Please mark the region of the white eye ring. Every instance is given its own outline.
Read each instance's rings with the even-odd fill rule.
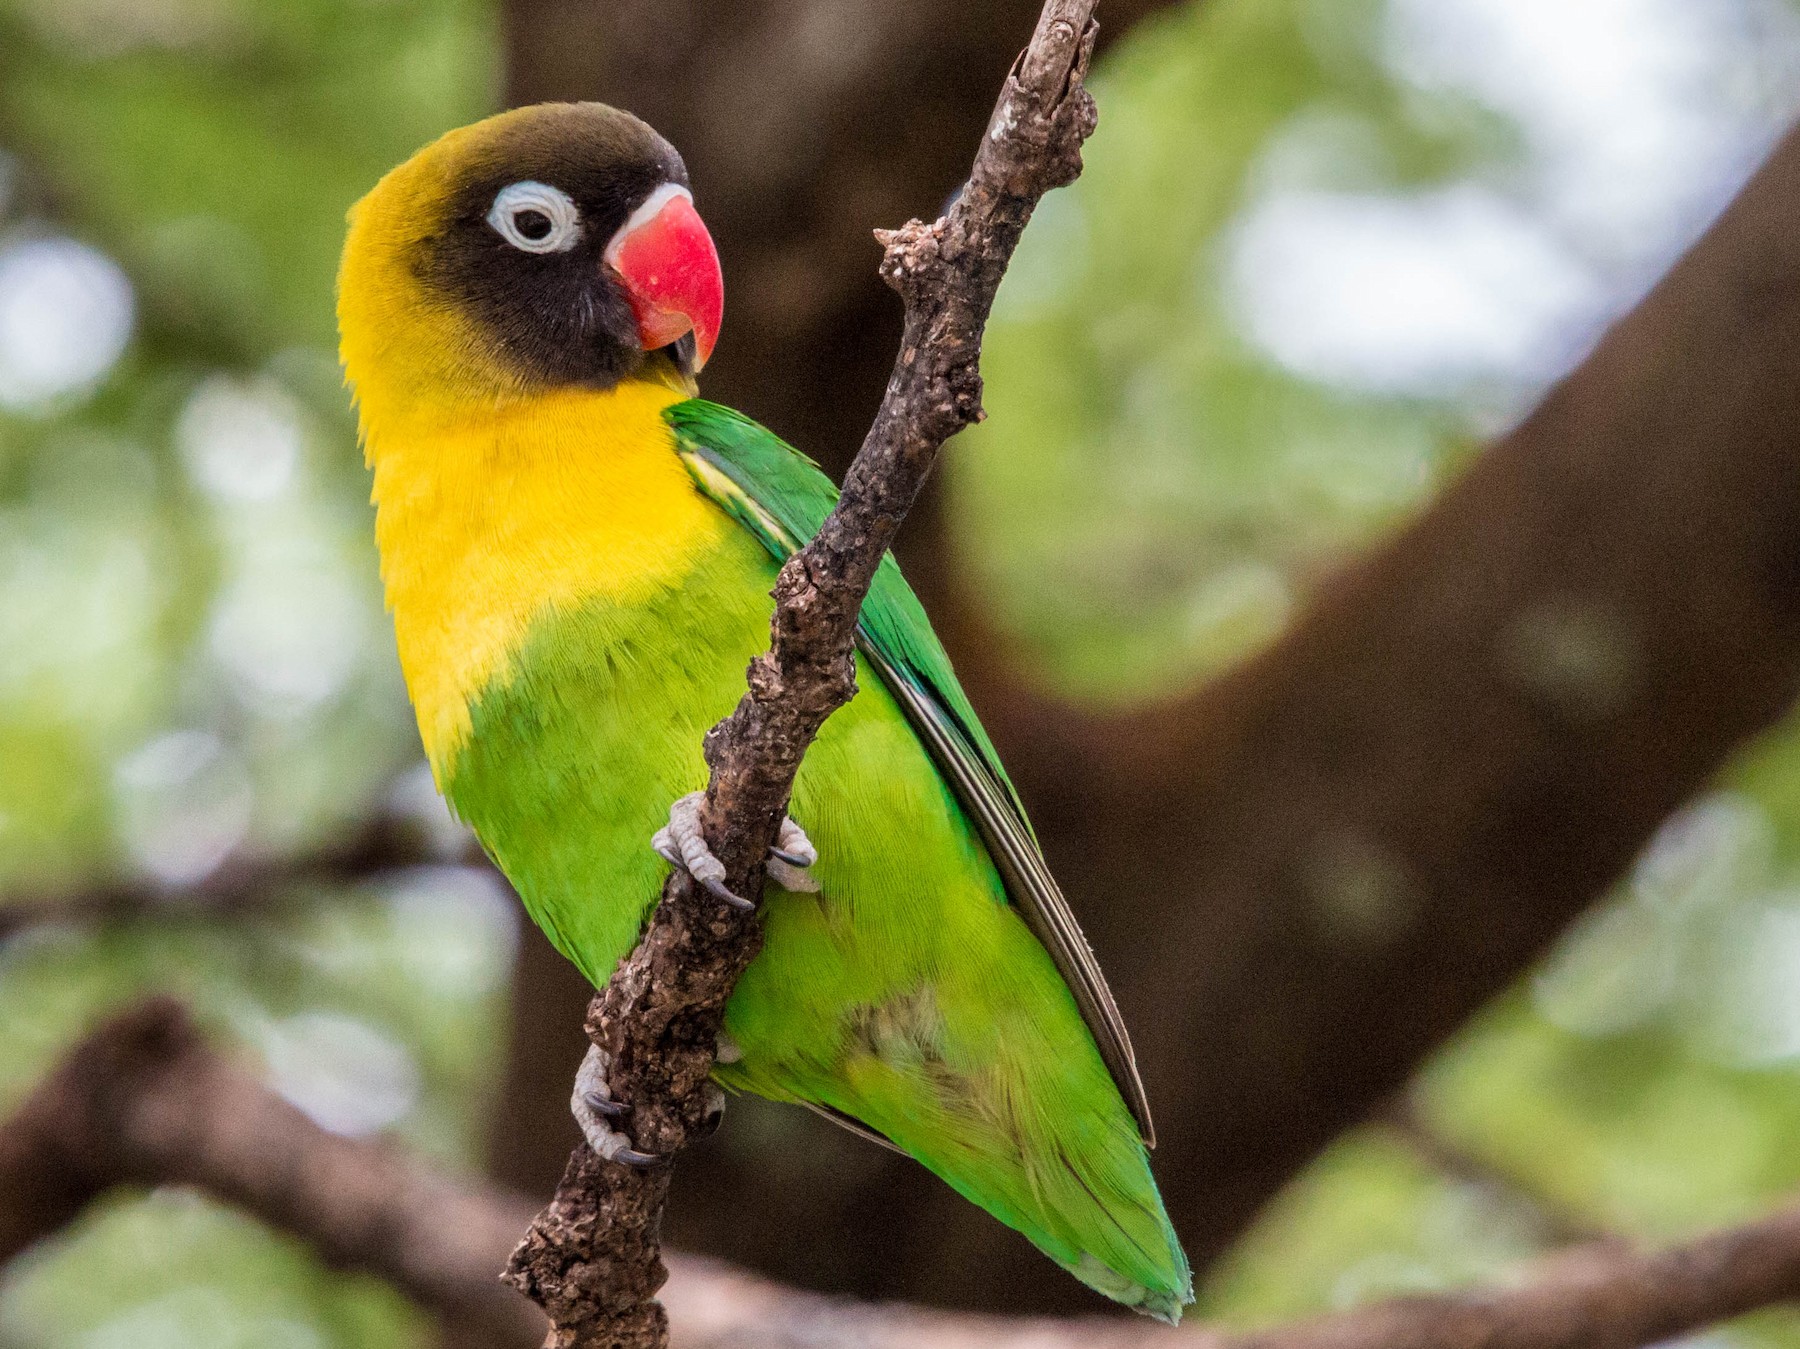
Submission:
[[[512,246],[528,253],[543,254],[566,251],[574,247],[581,236],[579,211],[572,199],[560,189],[538,181],[527,180],[508,185],[498,193],[486,218],[488,224]],[[521,226],[521,217],[533,214],[548,222],[548,230],[540,235],[529,234]],[[526,228],[536,225],[535,221],[525,220]]]

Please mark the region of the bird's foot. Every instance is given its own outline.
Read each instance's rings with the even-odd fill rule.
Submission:
[[[609,1124],[621,1118],[630,1108],[614,1100],[606,1077],[608,1058],[604,1051],[591,1044],[576,1077],[571,1100],[571,1110],[591,1149],[604,1159],[641,1169],[663,1162],[663,1157],[635,1149],[629,1136]],[[709,1080],[703,1084],[705,1112],[696,1137],[706,1137],[716,1130],[724,1114],[725,1095],[719,1086]],[[722,1032],[719,1038],[719,1058],[729,1063],[742,1055]]]
[[[817,850],[801,827],[790,817],[784,817],[775,845],[770,851],[767,869],[769,876],[784,889],[793,892],[816,893],[820,888],[818,881],[807,871],[818,859]]]
[[[704,1102],[704,1114],[699,1126],[691,1138],[697,1139],[709,1137],[716,1131],[722,1121],[725,1110],[725,1092],[716,1084],[709,1079],[703,1084]]]
[[[609,1123],[622,1117],[629,1108],[613,1100],[606,1076],[609,1064],[607,1055],[597,1046],[591,1045],[576,1076],[571,1101],[571,1110],[589,1145],[596,1154],[607,1160],[639,1168],[651,1167],[662,1161],[660,1157],[637,1150],[627,1134],[611,1127]]]
[[[704,1084],[705,1097],[704,1102],[705,1112],[696,1137],[708,1137],[717,1130],[722,1120],[725,1109],[725,1092],[710,1077]],[[716,1037],[715,1058],[717,1063],[729,1065],[742,1062],[744,1052],[734,1039],[721,1028]]]
[[[651,841],[652,848],[673,866],[687,871],[698,884],[726,904],[741,910],[752,910],[756,905],[734,893],[725,885],[725,869],[706,843],[701,829],[700,814],[705,792],[694,792],[677,799],[671,806],[668,823],[654,834]]]
[[[732,892],[725,884],[725,869],[707,845],[701,829],[700,812],[705,793],[696,792],[679,798],[672,804],[668,823],[654,834],[651,841],[653,849],[673,866],[686,870],[704,889],[732,907],[750,911],[755,905]],[[803,830],[790,818],[784,818],[775,846],[770,851],[768,867],[770,876],[786,890],[816,891],[819,885],[805,872],[817,859],[817,852]]]

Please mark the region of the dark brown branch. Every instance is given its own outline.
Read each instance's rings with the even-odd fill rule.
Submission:
[[[190,1185],[249,1211],[271,1225],[304,1237],[330,1265],[375,1272],[425,1305],[474,1324],[494,1343],[521,1345],[541,1335],[542,1317],[494,1276],[500,1261],[529,1215],[529,1205],[503,1193],[443,1179],[395,1149],[328,1134],[248,1074],[211,1049],[178,1003],[155,998],[92,1031],[0,1129],[0,1261],[60,1229],[97,1195],[118,1185]]]
[[[118,923],[151,916],[203,914],[222,917],[265,908],[279,896],[310,887],[339,887],[366,881],[385,872],[427,863],[451,861],[472,865],[487,865],[471,839],[461,855],[447,858],[418,827],[403,818],[380,814],[345,839],[313,852],[289,857],[250,855],[229,857],[215,872],[193,886],[167,887],[139,878],[105,880],[79,888],[23,890],[6,895],[0,905],[0,941],[22,928],[42,923]]]
[[[1176,1331],[1139,1321],[1019,1319],[859,1304],[781,1290],[741,1275],[742,1295],[733,1295],[727,1271],[706,1269],[712,1282],[688,1295],[683,1267],[669,1299],[682,1349],[721,1349],[750,1343],[762,1349],[814,1349],[823,1344],[869,1349],[1634,1349],[1800,1296],[1800,1204],[1665,1251],[1643,1255],[1620,1241],[1569,1248],[1521,1272],[1519,1286],[1392,1301],[1276,1329],[1238,1335],[1201,1327]]]
[[[982,333],[1007,262],[1038,199],[1080,173],[1080,146],[1095,125],[1094,106],[1082,83],[1094,44],[1093,0],[1048,0],[1030,44],[1009,74],[966,185],[941,219],[885,233],[882,275],[906,301],[905,335],[881,408],[848,475],[839,501],[813,540],[783,567],[776,584],[771,650],[751,663],[748,692],[732,715],[709,733],[704,749],[711,774],[702,817],[705,834],[738,894],[760,894],[764,858],[776,835],[800,760],[827,717],[855,694],[853,640],[860,607],[879,564],[946,439],[981,416],[978,362]],[[727,909],[680,874],[672,878],[642,941],[589,1009],[588,1034],[608,1055],[615,1098],[632,1103],[624,1125],[638,1150],[670,1158],[703,1128],[704,1092],[726,998],[761,944],[755,918]],[[584,1146],[576,1150],[557,1194],[512,1258],[507,1277],[547,1310],[554,1327],[546,1346],[606,1345],[624,1349],[666,1345],[668,1320],[653,1296],[666,1276],[659,1254],[660,1217],[669,1184],[666,1164],[642,1171],[602,1162]]]
[[[384,1277],[491,1349],[521,1349],[538,1341],[544,1323],[535,1309],[499,1284],[493,1274],[530,1207],[520,1196],[441,1177],[391,1146],[331,1135],[210,1047],[177,1003],[154,998],[90,1032],[0,1129],[0,1260],[56,1233],[96,1196],[117,1185],[191,1185],[307,1242],[331,1264]],[[1800,1295],[1800,1204],[1666,1251],[1645,1255],[1615,1241],[1574,1248],[1539,1263],[1518,1286],[1391,1302],[1257,1334],[1229,1334],[1201,1327],[1175,1332],[1135,1318],[1071,1320],[1018,1319],[866,1304],[787,1289],[711,1261],[674,1256],[666,1302],[680,1349],[813,1349],[837,1345],[893,1349],[1633,1349]]]

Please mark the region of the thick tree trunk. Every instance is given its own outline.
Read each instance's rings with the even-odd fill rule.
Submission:
[[[1179,1229],[1203,1263],[1319,1148],[1391,1093],[1471,1012],[1519,973],[1620,871],[1668,811],[1703,783],[1735,745],[1779,716],[1800,685],[1800,270],[1800,147],[1790,141],[1706,241],[1522,427],[1490,450],[1421,520],[1325,593],[1280,644],[1226,680],[1186,698],[1108,718],[1049,703],[1011,675],[980,615],[954,587],[943,538],[917,512],[899,546],[1035,816],[1052,862],[1093,938],[1135,1035],[1163,1140],[1157,1164]],[[957,75],[1020,43],[1036,5],[771,3],[718,7],[512,0],[508,23],[515,99],[592,95],[638,109],[683,147],[731,277],[733,324],[706,385],[830,462],[847,456],[878,398],[900,311],[879,289],[866,228],[930,212],[955,180],[987,108]],[[867,1153],[781,1108],[743,1102],[714,1143],[689,1155],[669,1237],[806,1284],[996,1309],[1088,1306],[1084,1292],[1014,1237],[904,1161]],[[567,1074],[530,1082],[515,1069],[508,1118],[566,1109]],[[918,62],[880,70],[858,64],[898,23],[919,34]],[[514,1154],[505,1171],[522,1182],[533,1172]]]

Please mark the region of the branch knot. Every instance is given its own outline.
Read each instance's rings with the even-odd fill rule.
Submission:
[[[884,255],[878,269],[880,277],[911,305],[932,286],[941,282],[941,263],[946,217],[942,217],[927,224],[915,218],[894,230],[876,229],[873,234],[884,249]]]

